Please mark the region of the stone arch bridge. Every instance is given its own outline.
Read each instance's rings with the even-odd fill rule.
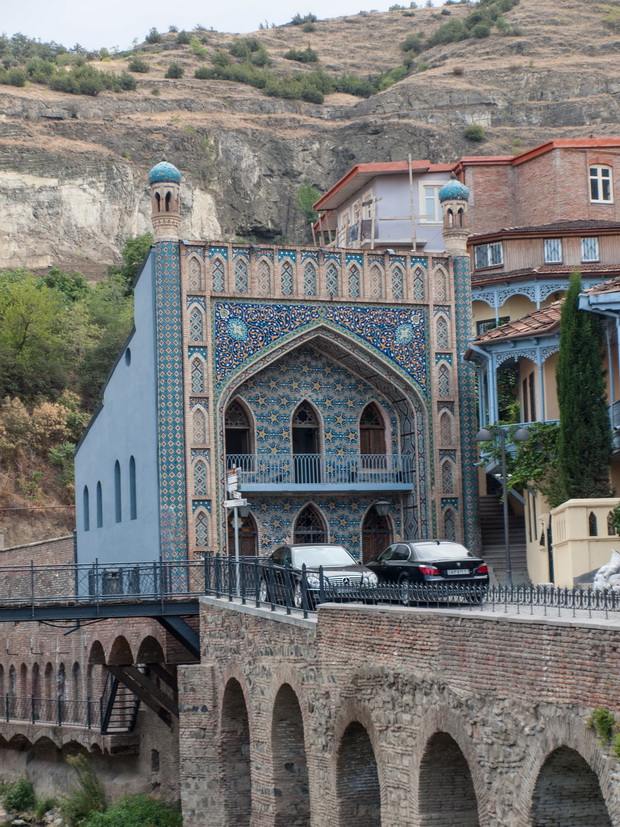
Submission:
[[[618,713],[618,665],[620,638],[614,622],[491,615],[478,612],[350,605],[320,606],[316,619],[294,618],[206,597],[201,602],[201,663],[179,668],[180,738],[180,777],[185,827],[202,827],[205,823],[238,827],[486,827],[608,827],[620,825],[620,762],[587,725],[593,707],[600,706]]]

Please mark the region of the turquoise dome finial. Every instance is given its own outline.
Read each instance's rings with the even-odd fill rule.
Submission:
[[[447,200],[461,200],[468,201],[469,199],[470,192],[467,186],[454,177],[440,188],[438,194],[439,201],[442,203]]]
[[[180,171],[172,164],[164,160],[163,160],[150,170],[148,178],[149,184],[158,183],[180,183],[182,177]]]

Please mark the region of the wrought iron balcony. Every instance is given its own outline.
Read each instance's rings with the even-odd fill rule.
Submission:
[[[315,454],[232,454],[227,457],[228,469],[236,468],[241,489],[245,492],[278,491],[406,491],[413,487],[415,479],[413,457],[394,454],[350,454],[340,455],[335,453]]]

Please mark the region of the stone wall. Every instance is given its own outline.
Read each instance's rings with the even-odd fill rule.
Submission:
[[[206,597],[201,612],[202,664],[180,668],[181,731],[180,740],[181,782],[185,827],[204,825],[206,813],[213,824],[292,825],[372,825],[476,827],[521,827],[555,813],[553,825],[620,825],[619,764],[585,725],[594,706],[600,705],[618,713],[617,632],[611,629],[557,619],[486,617],[478,613],[352,606],[320,607],[317,620],[294,620],[262,610],[234,607]]]

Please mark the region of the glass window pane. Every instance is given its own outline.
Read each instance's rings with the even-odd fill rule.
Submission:
[[[546,263],[556,263],[561,262],[562,258],[561,241],[560,239],[546,239],[544,242],[544,259]]]
[[[581,243],[582,249],[582,261],[598,261],[599,257],[599,253],[598,238],[583,238]]]

